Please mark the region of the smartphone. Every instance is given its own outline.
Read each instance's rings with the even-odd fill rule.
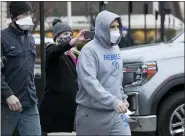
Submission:
[[[86,33],[85,31],[84,38],[86,39],[90,39],[91,41],[94,37],[95,33],[94,31],[87,31]]]

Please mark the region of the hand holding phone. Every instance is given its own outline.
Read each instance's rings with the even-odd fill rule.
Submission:
[[[87,39],[91,40],[94,39],[95,32],[93,31],[86,31],[84,34],[84,38]]]

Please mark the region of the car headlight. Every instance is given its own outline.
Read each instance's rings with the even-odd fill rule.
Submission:
[[[123,83],[124,87],[137,86],[142,85],[155,75],[157,72],[157,63],[155,62],[148,62],[146,63],[131,63],[127,64],[129,63],[123,65],[123,70],[124,78]]]

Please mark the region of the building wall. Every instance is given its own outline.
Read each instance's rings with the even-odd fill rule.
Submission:
[[[1,8],[0,18],[1,16],[0,20],[1,24],[0,22],[1,26],[1,29],[5,27],[6,27],[7,13],[7,2],[2,2],[1,0],[0,5],[0,10]]]
[[[92,12],[93,14],[97,14],[99,11],[99,2],[87,2],[81,1],[83,2],[72,2],[72,15],[85,15],[89,14],[91,9],[91,4],[92,6]],[[116,2],[108,2],[107,6],[107,10],[114,12],[120,15],[123,15],[128,14],[128,2],[118,2],[114,1]],[[56,14],[59,16],[66,16],[67,14],[67,2],[63,2],[59,1],[61,2],[56,2],[56,8],[54,12]],[[143,6],[144,2],[133,2],[133,14],[143,14]],[[153,2],[146,2],[148,5],[148,10],[149,14],[152,14],[153,12]],[[53,2],[49,2],[45,4],[49,4]]]
[[[99,11],[99,2],[87,2],[83,1],[79,2],[74,2],[73,0],[72,5],[72,15],[75,16],[86,16],[90,14],[92,11],[92,14],[97,15],[97,14]],[[45,2],[45,17],[52,16],[59,16],[57,17],[63,16],[67,16],[67,2],[63,1],[49,1]],[[107,6],[107,10],[114,12],[120,15],[127,15],[128,13],[128,2],[124,1],[120,2],[122,1],[116,2],[117,1],[113,2],[108,2]],[[5,18],[10,18],[9,11],[7,10],[8,8],[8,3],[10,2],[1,2],[1,8],[2,12],[1,21],[1,28],[5,28],[3,27],[7,26],[7,19]],[[132,14],[143,14],[143,8],[144,2],[133,2],[133,10]],[[37,17],[35,18],[39,19],[39,2],[37,1],[31,1],[34,11],[34,13]],[[148,12],[149,14],[153,14],[156,7],[155,8],[154,2],[146,2],[148,5]],[[179,17],[176,10],[175,11],[173,2],[168,2],[169,7],[172,8],[172,14],[176,16],[177,17]],[[184,19],[184,12],[181,10],[181,13]],[[182,9],[184,10],[185,9],[181,8]]]
[[[184,15],[185,9],[184,11],[185,2],[179,2],[180,10],[183,18],[184,20]]]
[[[73,1],[72,4],[72,15],[77,16],[85,15],[89,14],[91,9],[94,14],[97,14],[99,11],[99,2],[88,2],[82,1],[77,2]],[[46,11],[45,12],[49,15],[47,16],[52,15],[59,16],[66,16],[67,14],[67,2],[63,1],[48,1],[46,2],[45,3],[45,7]],[[128,2],[118,2],[114,1],[116,2],[108,2],[107,6],[107,10],[109,10],[116,13],[120,15],[128,14]],[[133,14],[143,14],[143,6],[144,2],[133,2]],[[152,14],[153,12],[153,2],[146,2],[148,5],[148,10],[149,14]],[[34,5],[34,11],[37,10],[39,10],[39,2],[31,1],[32,5],[33,7]],[[7,15],[9,18],[9,14],[7,10]],[[92,9],[91,7],[92,4]]]
[[[72,15],[77,16],[88,15],[92,10],[92,13],[96,15],[99,11],[99,2],[93,2],[95,1],[88,2],[82,1],[77,2],[73,1],[72,4]],[[67,2],[65,1],[46,1],[45,4],[45,15],[48,16],[66,16],[67,14]],[[120,15],[123,15],[128,14],[128,2],[124,1],[117,1],[113,2],[109,1],[107,5],[107,10],[114,12]],[[144,2],[135,1],[136,2],[132,2],[133,4],[133,10],[132,14],[143,14],[143,8]],[[172,14],[178,17],[177,13],[175,13],[174,5],[180,2],[167,2],[166,6],[172,8]],[[34,10],[39,16],[39,2],[35,1],[31,1],[33,8],[34,6]],[[154,2],[145,2],[146,3],[148,4],[148,12],[149,14],[153,14],[155,9],[153,9],[154,5],[153,7]],[[2,7],[5,9],[7,9],[8,5],[9,2],[1,2],[5,4]],[[6,10],[7,12],[7,17],[10,18],[8,10]]]

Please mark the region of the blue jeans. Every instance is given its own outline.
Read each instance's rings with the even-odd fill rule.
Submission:
[[[22,112],[16,112],[10,111],[7,105],[3,104],[1,104],[1,135],[4,136],[11,136],[16,128],[16,126],[21,136],[28,136],[26,135],[35,136],[41,136],[41,132],[40,119],[37,105],[35,104],[34,104],[30,107],[24,107],[22,108]]]

